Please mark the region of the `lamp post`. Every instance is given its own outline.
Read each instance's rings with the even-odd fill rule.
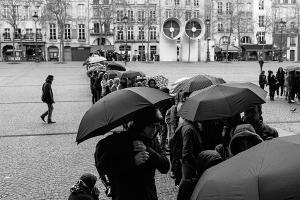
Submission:
[[[283,39],[283,28],[285,27],[286,23],[286,22],[281,19],[279,23],[280,25],[280,29],[281,33],[280,31],[281,37],[281,38],[280,42],[281,40],[280,45],[280,53],[279,62],[282,62],[283,60],[282,56],[283,57],[282,47],[283,45],[282,41]]]
[[[127,49],[127,30],[128,16],[127,18],[126,13],[124,17],[123,16],[123,21],[125,25],[125,59],[124,63],[125,61],[125,65],[126,67],[127,57],[127,52],[128,54]]]
[[[208,16],[207,17],[205,21],[206,27],[206,31],[207,45],[207,55],[206,62],[210,62],[210,55],[209,48],[209,44],[210,36],[209,38],[210,34],[210,20]]]
[[[260,35],[259,37],[259,32],[256,33],[257,45],[261,42],[259,42],[260,40],[259,39]],[[257,48],[257,58],[259,61],[259,56],[260,58],[258,47]]]
[[[39,62],[39,59],[37,53],[38,55],[38,51],[37,36],[37,24],[38,16],[36,11],[32,17],[35,23],[35,45],[36,43],[35,48],[35,61],[38,62]]]

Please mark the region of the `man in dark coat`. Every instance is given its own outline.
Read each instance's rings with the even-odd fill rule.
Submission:
[[[170,167],[169,161],[165,154],[161,150],[157,138],[157,133],[162,117],[160,112],[153,107],[148,107],[136,113],[132,124],[127,131],[113,134],[105,138],[106,142],[106,148],[101,147],[101,140],[97,145],[95,155],[96,168],[100,175],[107,175],[110,183],[112,194],[112,200],[158,200],[155,182],[155,173],[156,169],[162,173],[167,173]]]
[[[40,116],[43,121],[45,122],[45,118],[48,114],[48,118],[47,122],[50,124],[53,123],[57,123],[53,121],[52,120],[52,113],[54,108],[53,107],[54,101],[53,94],[51,86],[54,79],[54,76],[52,75],[48,75],[45,82],[42,87],[42,95],[41,100],[48,105],[48,110]]]

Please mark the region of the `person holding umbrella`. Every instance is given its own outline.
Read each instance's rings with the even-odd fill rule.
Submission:
[[[150,106],[136,112],[131,125],[127,131],[113,134],[105,138],[109,143],[105,152],[101,155],[101,149],[102,145],[97,144],[95,155],[96,168],[101,174],[104,173],[107,175],[110,182],[112,193],[112,200],[126,199],[137,200],[158,200],[155,183],[155,173],[156,169],[162,173],[167,173],[170,167],[168,159],[164,153],[160,150],[157,138],[157,131],[162,117],[160,112],[152,106]]]

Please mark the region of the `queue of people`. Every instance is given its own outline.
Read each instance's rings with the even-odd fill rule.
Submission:
[[[136,112],[133,119],[130,123],[124,125],[124,130],[108,136],[98,142],[94,156],[96,169],[102,182],[106,188],[106,195],[110,197],[114,200],[130,199],[139,200],[158,200],[155,182],[155,174],[156,170],[164,174],[170,172],[170,176],[174,179],[174,183],[178,188],[177,200],[181,200],[190,199],[197,182],[205,170],[226,160],[237,154],[250,148],[262,142],[278,137],[278,132],[273,128],[265,124],[263,120],[261,105],[252,106],[241,113],[229,118],[223,119],[196,121],[191,121],[180,117],[179,112],[181,107],[190,94],[185,92],[179,91],[172,100],[158,109],[154,107],[147,107]],[[166,93],[170,93],[169,89],[164,87],[159,88],[154,79],[145,80],[129,79],[109,79],[107,74],[102,72],[95,72],[91,77],[91,89],[93,96],[93,103],[109,93],[129,87],[134,87],[145,86],[160,90]],[[270,85],[273,80],[279,79],[269,73],[270,78],[266,78],[266,82]]]
[[[262,89],[265,89],[266,86],[269,86],[269,92],[270,100],[274,102],[274,99],[275,95],[283,97],[289,102],[287,103],[295,103],[295,98],[297,97],[299,101],[300,99],[300,72],[296,71],[293,71],[285,72],[282,67],[279,67],[275,75],[271,69],[270,71],[269,69],[267,77],[264,70],[262,70],[259,76],[259,84]]]

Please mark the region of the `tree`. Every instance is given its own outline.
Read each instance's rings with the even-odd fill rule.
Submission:
[[[66,21],[67,15],[67,9],[70,4],[70,0],[41,0],[39,1],[44,2],[43,13],[42,11],[41,21],[45,21],[43,22],[49,21],[56,20],[58,27],[59,38],[60,42],[59,55],[59,63],[63,63],[64,61],[64,34]]]
[[[24,3],[24,1],[16,0],[2,0],[1,2],[1,6],[3,10],[1,18],[5,20],[8,24],[10,24],[13,29],[13,39],[12,37],[13,45],[13,60],[15,63],[15,39],[16,33],[15,33],[19,23],[22,19],[19,14],[19,8],[20,4]]]

